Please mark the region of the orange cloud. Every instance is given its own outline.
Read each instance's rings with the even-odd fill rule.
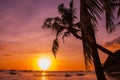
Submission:
[[[119,49],[120,49],[120,36],[116,38],[111,41],[105,43],[105,47],[113,51],[115,51]]]

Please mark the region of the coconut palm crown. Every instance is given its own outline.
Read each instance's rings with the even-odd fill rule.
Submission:
[[[78,27],[81,27],[77,25],[79,25],[79,21],[78,23],[73,22],[78,18],[75,16],[75,10],[77,10],[73,7],[74,5],[73,4],[73,0],[72,0],[69,5],[70,8],[66,8],[63,3],[58,6],[58,10],[61,15],[60,17],[48,18],[46,19],[43,25],[43,28],[47,28],[51,30],[56,33],[56,37],[54,41],[53,42],[52,52],[53,52],[56,57],[56,51],[58,50],[59,46],[59,41],[58,39],[61,35],[63,40],[64,40],[64,37],[67,37],[71,35],[71,31],[73,31],[77,34],[79,30],[80,32],[80,28]]]

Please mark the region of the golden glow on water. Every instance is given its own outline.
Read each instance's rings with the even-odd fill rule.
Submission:
[[[45,76],[46,74],[46,72],[42,72],[42,76]]]
[[[47,80],[46,76],[46,72],[42,72],[41,75],[42,75],[40,80]]]
[[[41,80],[47,80],[46,77],[47,76],[43,76],[42,75]]]

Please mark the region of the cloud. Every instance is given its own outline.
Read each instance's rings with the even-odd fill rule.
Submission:
[[[1,53],[0,55],[3,56],[12,56],[9,54],[3,54]]]
[[[7,47],[4,42],[5,41],[0,41],[0,56],[12,56],[9,54],[4,53],[4,52]]]
[[[110,46],[114,44],[120,44],[120,36],[111,41],[104,43],[107,45],[105,46]]]
[[[111,41],[105,43],[105,47],[106,47],[112,50],[116,50],[120,49],[120,36],[116,38]]]

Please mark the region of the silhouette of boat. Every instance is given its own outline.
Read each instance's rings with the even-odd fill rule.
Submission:
[[[16,71],[14,70],[10,70],[9,74],[10,73],[12,75],[16,75]]]
[[[66,77],[70,77],[71,75],[66,73],[65,76]]]
[[[84,76],[86,74],[78,73],[77,72],[77,76]]]

